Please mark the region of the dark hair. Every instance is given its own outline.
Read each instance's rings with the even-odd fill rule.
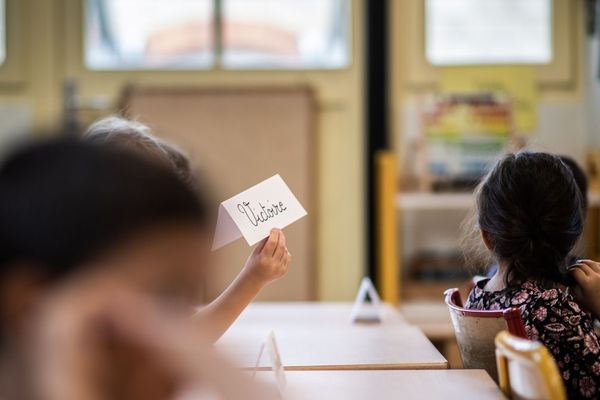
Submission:
[[[79,266],[120,241],[142,230],[168,223],[196,224],[202,229],[208,222],[208,208],[204,201],[182,181],[170,168],[129,151],[96,145],[72,139],[53,139],[27,146],[13,153],[0,167],[0,279],[18,261],[32,262],[47,279],[59,278],[72,272]]]
[[[477,198],[478,225],[491,241],[492,251],[497,258],[507,264],[506,284],[511,285],[530,279],[564,283],[566,277],[567,257],[582,233],[584,224],[582,196],[571,171],[557,156],[544,153],[521,152],[504,156],[487,176],[480,186]]]
[[[576,183],[582,195],[582,201],[584,213],[587,209],[588,203],[587,195],[588,189],[588,183],[586,175],[582,168],[578,165],[576,161],[571,158],[567,156],[559,156],[561,160],[566,166],[570,168]]]

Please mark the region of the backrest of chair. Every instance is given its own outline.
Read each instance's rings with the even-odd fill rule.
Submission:
[[[560,373],[552,356],[545,346],[540,343],[517,337],[504,330],[498,334],[495,339],[498,373],[499,371],[499,383],[502,390],[509,398],[518,399],[537,399],[560,400],[566,399],[566,393]]]
[[[484,310],[470,310],[463,308],[459,290],[455,288],[445,291],[445,300],[449,310],[455,333],[460,354],[465,368],[472,369],[485,369],[493,379],[497,380],[498,375],[496,363],[494,339],[498,333],[504,330],[508,330],[521,337],[526,337],[524,328],[518,309],[513,309],[492,311]]]

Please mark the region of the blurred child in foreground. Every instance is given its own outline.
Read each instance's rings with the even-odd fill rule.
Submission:
[[[255,385],[220,359],[189,318],[188,297],[198,290],[209,253],[209,212],[206,203],[182,181],[170,168],[128,150],[109,148],[71,139],[55,139],[25,147],[13,153],[0,166],[0,355],[0,397],[8,399],[40,399],[63,400],[96,399],[174,399],[193,391],[200,398],[265,398]]]

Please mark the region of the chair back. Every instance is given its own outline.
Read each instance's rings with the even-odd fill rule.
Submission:
[[[514,308],[503,310],[473,310],[465,309],[458,288],[445,290],[445,301],[449,310],[459,350],[464,368],[473,369],[485,369],[494,380],[498,381],[498,374],[496,364],[494,339],[499,332],[506,330],[519,337],[526,338],[525,328],[518,309]]]
[[[500,386],[505,395],[511,399],[543,400],[566,400],[566,393],[562,378],[557,366],[551,354],[543,344],[514,336],[504,330],[497,335],[495,341],[498,373]]]

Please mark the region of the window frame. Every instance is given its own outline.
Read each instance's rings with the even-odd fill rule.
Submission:
[[[231,67],[225,66],[222,60],[223,49],[222,32],[223,9],[222,0],[213,0],[213,16],[214,22],[213,26],[214,32],[213,61],[211,65],[205,68],[191,67],[168,67],[164,68],[160,67],[136,68],[138,67],[112,68],[94,68],[89,66],[86,59],[87,33],[87,0],[82,0],[81,33],[81,62],[84,70],[91,72],[104,73],[126,72],[159,73],[175,73],[187,72],[202,73],[219,71],[230,72],[255,72],[259,73],[270,72],[280,73],[291,72],[312,72],[316,71],[331,72],[348,70],[353,66],[354,60],[354,43],[353,22],[354,4],[353,0],[341,0],[347,2],[347,12],[345,16],[348,29],[347,28],[346,37],[348,52],[348,56],[346,64],[340,67],[335,67],[331,68],[321,67],[316,68],[310,67],[277,67],[273,66],[261,67]]]
[[[579,49],[578,41],[580,33],[577,26],[578,4],[569,0],[553,0],[552,27],[553,33],[552,38],[553,58],[549,64],[532,66],[536,71],[538,87],[543,90],[571,90],[577,86],[577,56]],[[391,30],[395,32],[403,32],[405,37],[392,37],[392,45],[404,47],[400,52],[396,51],[392,53],[413,54],[418,56],[393,61],[394,66],[401,62],[407,89],[419,92],[424,91],[435,90],[439,81],[439,76],[441,68],[456,68],[451,66],[445,67],[439,67],[431,64],[427,61],[425,53],[425,0],[416,0],[395,5],[393,13],[409,15],[418,23],[405,25],[401,30]],[[481,65],[476,67],[484,68],[495,65]],[[506,66],[514,64],[503,64]]]
[[[474,56],[471,60],[436,62],[430,58],[430,54],[428,47],[430,43],[430,30],[428,24],[429,13],[428,6],[434,0],[423,0],[424,8],[424,14],[423,23],[425,46],[425,57],[428,63],[438,68],[455,67],[478,67],[501,66],[511,65],[526,66],[541,66],[550,64],[553,60],[554,56],[554,48],[553,44],[554,36],[554,26],[553,22],[554,14],[554,5],[552,0],[545,0],[550,7],[548,25],[550,30],[549,35],[549,42],[545,43],[549,48],[549,59],[542,61],[530,61],[504,60],[487,61],[480,59],[478,62]]]

